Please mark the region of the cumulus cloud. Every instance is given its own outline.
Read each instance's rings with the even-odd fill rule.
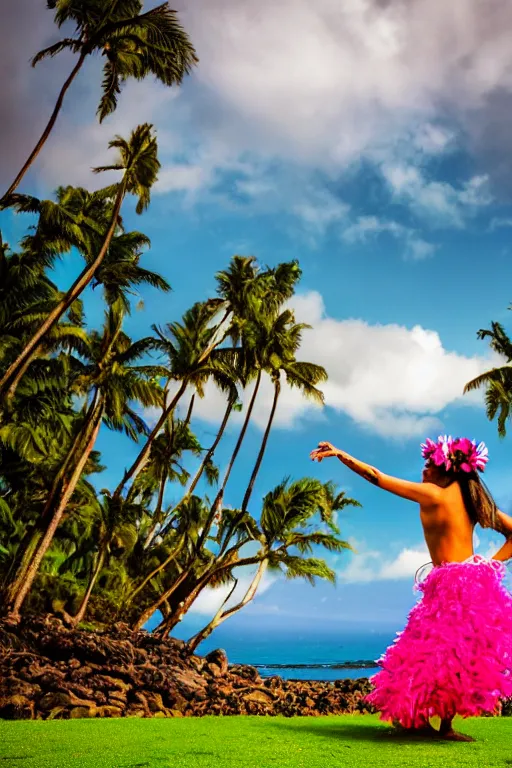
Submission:
[[[339,573],[340,580],[345,583],[367,583],[379,580],[392,581],[413,578],[417,571],[431,559],[425,545],[403,548],[393,560],[379,552],[371,550],[364,551],[359,554],[354,554],[348,566]]]
[[[337,320],[326,315],[322,297],[315,291],[294,298],[294,305],[298,319],[310,323],[314,329],[304,334],[301,356],[325,366],[329,374],[329,380],[324,387],[327,406],[346,413],[359,423],[381,434],[401,437],[414,436],[440,427],[439,413],[451,403],[475,403],[462,396],[463,385],[491,365],[491,360],[483,357],[467,357],[445,349],[437,332],[417,326],[410,328],[394,324],[384,325],[372,325],[360,320]]]
[[[293,303],[297,320],[311,325],[312,329],[304,332],[299,359],[325,366],[330,378],[322,387],[327,407],[349,416],[362,427],[388,438],[412,438],[442,429],[442,411],[449,405],[458,404],[471,407],[482,403],[479,393],[462,396],[464,385],[470,380],[499,362],[499,357],[469,357],[445,349],[437,331],[415,326],[411,328],[396,324],[374,325],[357,319],[338,320],[327,315],[321,295],[316,291],[294,296]],[[304,399],[299,391],[284,384],[274,422],[276,428],[291,429],[309,419],[325,418],[325,412],[318,406]],[[218,425],[226,406],[225,396],[212,385],[206,387],[206,398],[195,401],[195,417]],[[253,423],[262,430],[266,425],[273,398],[273,388],[269,379],[264,377],[253,413]],[[246,404],[253,390],[249,387],[242,396]],[[238,413],[232,416],[233,423],[240,422],[244,414]],[[156,421],[154,412],[147,411],[148,421]]]
[[[437,246],[428,242],[420,237],[414,229],[403,225],[395,221],[383,219],[376,216],[360,216],[342,231],[342,237],[347,243],[365,242],[370,238],[375,238],[381,234],[386,233],[404,242],[404,258],[415,261],[419,261],[434,255]]]
[[[238,140],[257,146],[273,147],[275,151],[328,166],[334,162],[341,166],[373,148],[392,143],[418,126],[417,146],[430,154],[444,150],[451,143],[452,130],[435,126],[440,116],[448,115],[474,124],[476,110],[481,120],[486,120],[487,99],[499,89],[508,93],[512,88],[512,54],[508,39],[512,10],[507,0],[464,0],[449,8],[440,0],[351,0],[343,3],[321,0],[313,4],[302,0],[284,0],[280,3],[217,0],[205,6],[204,0],[194,0],[183,4],[183,18],[196,43],[202,61],[196,77],[215,98],[226,119],[243,128]]]
[[[338,573],[341,582],[349,584],[359,584],[383,581],[412,580],[418,572],[418,580],[425,578],[431,568],[431,558],[425,543],[412,545],[402,548],[393,558],[381,551],[369,549],[363,544],[352,539],[351,543],[358,552],[349,556],[350,560],[347,566]],[[474,537],[474,551],[488,558],[492,557],[501,545],[494,534],[489,535],[486,531],[481,540],[476,533]]]
[[[461,227],[466,217],[470,215],[483,206],[489,205],[492,201],[488,187],[489,179],[487,175],[474,176],[458,188],[446,182],[427,180],[420,169],[412,165],[391,164],[384,164],[382,168],[383,174],[395,198],[407,202],[411,208],[419,217],[427,220],[435,225]]]
[[[488,127],[512,91],[512,52],[509,41],[512,7],[507,0],[463,0],[447,8],[443,0],[353,0],[347,2],[288,0],[279,3],[229,0],[180,0],[176,8],[200,55],[200,65],[175,99],[175,94],[147,80],[138,91],[130,84],[120,100],[119,118],[111,117],[99,128],[94,121],[100,78],[98,61],[87,66],[67,98],[63,116],[36,169],[53,186],[71,173],[83,183],[82,175],[119,125],[125,132],[142,118],[156,122],[162,134],[170,135],[159,191],[194,191],[212,183],[217,169],[248,153],[320,168],[333,175],[362,157],[391,158],[397,146],[407,158],[413,151],[429,157],[451,150],[464,132],[474,137],[474,149],[478,153],[478,141],[490,143]],[[42,10],[40,0],[21,0],[15,4],[3,3],[0,12],[2,81],[2,145],[11,148],[2,165],[17,167],[42,128],[71,59],[65,56],[42,64],[35,73],[26,65],[29,54],[59,37],[50,12]],[[420,190],[419,209],[434,209],[447,220],[459,221],[461,206],[481,206],[483,197],[478,175],[466,187],[449,189],[413,179],[414,194],[406,195],[408,205]],[[197,146],[209,147],[197,155]]]
[[[189,612],[210,617],[214,615],[228,595],[232,588],[232,585],[224,585],[214,589],[209,587],[203,590],[193,604]],[[238,581],[237,587],[226,606],[228,608],[234,605],[242,599],[251,583],[254,574],[250,573],[248,568],[244,568],[245,573],[241,574],[242,568],[236,574]],[[270,589],[273,584],[277,581],[277,577],[266,573],[263,577],[258,588],[254,603],[256,603],[261,596]]]

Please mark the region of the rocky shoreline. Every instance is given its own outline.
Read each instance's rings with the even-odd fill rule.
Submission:
[[[187,655],[183,643],[173,638],[163,640],[143,631],[134,633],[126,625],[118,624],[107,633],[68,629],[59,618],[49,616],[15,626],[0,623],[0,719],[60,719],[92,717],[171,717],[244,714],[257,715],[311,716],[373,711],[362,699],[372,688],[367,678],[330,682],[286,681],[277,676],[263,679],[256,668],[245,665],[230,665],[223,650],[214,651],[205,657]]]
[[[372,687],[367,678],[338,680],[334,682],[304,681],[286,681],[277,676],[263,679],[256,668],[245,665],[230,665],[223,650],[214,651],[204,657],[186,654],[183,642],[173,638],[163,640],[145,631],[133,632],[125,625],[117,624],[108,632],[91,632],[70,629],[58,618],[47,616],[14,626],[0,622],[0,719],[56,719],[107,717],[173,717],[219,715],[257,715],[310,716],[373,712],[363,699]],[[512,715],[512,699],[503,703],[501,715]]]

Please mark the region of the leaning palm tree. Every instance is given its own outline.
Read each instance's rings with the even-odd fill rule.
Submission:
[[[222,623],[240,611],[254,599],[261,581],[268,569],[283,574],[287,579],[304,578],[314,585],[316,577],[335,582],[335,574],[322,559],[305,555],[313,555],[316,547],[332,552],[339,552],[353,547],[339,537],[339,531],[333,523],[333,515],[349,506],[361,506],[358,502],[340,493],[333,492],[332,484],[325,485],[315,479],[304,478],[294,482],[284,481],[264,497],[259,523],[254,523],[253,535],[260,547],[254,558],[256,570],[242,598],[234,605],[226,607],[238,584],[239,565],[226,571],[225,575],[234,585],[210,622],[186,643],[190,654]],[[331,530],[324,530],[326,524]]]
[[[196,457],[201,455],[202,449],[197,437],[193,434],[186,421],[176,420],[171,416],[161,432],[154,441],[152,445],[149,460],[144,469],[138,476],[130,491],[130,496],[137,495],[140,489],[155,487],[158,489],[155,507],[151,515],[152,521],[145,539],[145,549],[150,546],[157,532],[168,518],[173,516],[164,507],[164,498],[168,484],[176,483],[184,487],[190,476],[182,461],[187,452]]]
[[[487,417],[491,421],[497,417],[498,433],[501,438],[505,437],[507,421],[512,417],[512,343],[501,323],[493,322],[490,329],[480,329],[477,335],[479,339],[489,338],[491,350],[506,359],[506,364],[493,368],[476,377],[465,385],[464,394],[485,386],[485,397]]]
[[[32,60],[33,67],[42,59],[55,56],[65,49],[79,55],[76,63],[61,89],[51,117],[39,140],[9,188],[0,200],[0,208],[10,203],[11,197],[46,142],[56,122],[67,92],[88,57],[98,53],[105,57],[103,72],[102,95],[98,110],[99,122],[115,110],[122,85],[130,78],[141,80],[151,74],[167,86],[179,85],[198,60],[190,39],[178,22],[177,15],[166,2],[142,14],[143,0],[83,0],[77,3],[66,0],[47,0],[48,9],[55,10],[55,20],[58,26],[70,23],[75,25],[75,36],[63,39],[39,52]]]
[[[256,480],[259,473],[274,420],[282,387],[281,378],[283,373],[289,386],[298,388],[307,398],[323,406],[324,398],[317,385],[327,380],[327,374],[324,368],[312,363],[297,361],[295,356],[300,346],[303,330],[311,327],[306,324],[297,324],[292,310],[286,309],[277,316],[263,316],[249,323],[245,330],[245,343],[248,354],[253,356],[258,370],[258,380],[261,380],[262,373],[266,372],[270,377],[274,388],[274,396],[269,416],[260,447],[249,482],[244,495],[239,514],[240,518],[246,513]],[[238,517],[234,517],[233,526],[238,524]]]
[[[96,549],[87,585],[77,612],[72,618],[72,624],[77,627],[84,618],[92,593],[103,568],[107,566],[113,551],[125,550],[132,550],[137,541],[138,533],[136,522],[138,518],[138,506],[131,504],[115,505],[107,494],[98,506],[98,513],[94,519],[92,535],[92,550]]]
[[[279,316],[278,311],[284,301],[288,300],[301,273],[296,262],[285,263],[259,273],[252,259],[235,257],[227,272],[218,273],[219,291],[231,315],[231,326],[225,331],[239,347],[235,359],[237,376],[244,387],[254,381],[254,385],[243,423],[223,478],[203,528],[188,562],[171,586],[164,592],[166,599],[181,587],[186,582],[207,539],[216,518],[222,510],[225,490],[249,426],[264,371],[273,371],[276,365],[287,368],[287,377],[304,390],[309,396],[323,401],[323,397],[314,385],[326,378],[324,369],[312,364],[297,363],[293,356],[300,343],[300,334],[305,325],[292,324],[293,328],[287,328],[287,338],[283,332],[285,327],[291,323],[293,315],[289,309]],[[245,506],[234,520],[233,525],[235,530],[246,511],[249,498],[260,467],[276,409],[280,386],[278,374],[275,386],[276,395],[271,415],[248,490],[244,498]],[[243,289],[243,298],[237,297],[237,289]],[[217,344],[210,344],[212,354]],[[213,338],[218,338],[216,329]],[[228,535],[224,542],[231,541]],[[296,369],[292,372],[292,362]],[[286,349],[286,343],[292,350]]]
[[[8,592],[7,604],[13,616],[17,618],[20,609],[31,587],[43,558],[48,550],[68,504],[71,499],[95,444],[102,422],[112,429],[124,432],[133,439],[137,439],[140,433],[147,431],[146,425],[133,409],[131,403],[136,400],[146,407],[155,406],[161,402],[161,389],[150,377],[162,376],[162,369],[155,366],[133,365],[146,351],[140,344],[132,344],[122,330],[123,312],[114,306],[107,313],[103,334],[92,333],[89,357],[78,369],[74,387],[76,394],[86,399],[85,412],[79,432],[71,442],[67,455],[58,471],[41,516],[41,522],[28,545],[26,554]]]
[[[122,204],[127,194],[131,194],[138,198],[136,212],[140,214],[146,209],[150,201],[150,190],[156,179],[160,164],[158,160],[156,139],[153,135],[151,125],[144,124],[133,130],[129,142],[119,136],[110,142],[110,147],[119,149],[119,160],[115,165],[96,168],[95,172],[110,170],[123,171],[122,179],[115,187],[115,199],[109,226],[104,237],[103,243],[96,256],[88,263],[58,304],[52,309],[0,380],[0,396],[4,393],[25,365],[34,357],[35,351],[44,337],[79,297],[92,280],[106,257],[119,224],[119,216]]]
[[[296,354],[300,347],[302,331],[311,327],[305,323],[297,324],[292,311],[287,308],[276,319],[264,317],[259,322],[252,325],[251,342],[258,351],[261,361],[261,367],[269,374],[274,387],[274,397],[258,455],[241,506],[241,512],[246,511],[264,455],[275,416],[281,391],[281,377],[283,373],[290,387],[298,388],[307,398],[320,405],[324,405],[324,395],[316,386],[327,380],[327,372],[323,367],[313,363],[296,361]]]
[[[218,293],[231,317],[231,324],[226,331],[234,343],[240,345],[240,353],[237,357],[237,374],[244,389],[253,382],[253,389],[246,409],[245,416],[240,432],[216,497],[212,505],[211,519],[222,506],[225,490],[248,429],[261,384],[264,367],[262,363],[262,352],[255,340],[254,329],[265,326],[278,314],[282,305],[292,297],[297,282],[301,276],[301,271],[296,261],[281,263],[276,268],[259,271],[253,258],[235,256],[227,270],[217,273]]]
[[[184,314],[182,322],[169,323],[164,331],[156,326],[152,327],[159,338],[142,341],[149,343],[155,351],[165,354],[168,359],[168,380],[166,391],[168,392],[173,384],[176,388],[173,396],[168,398],[156,423],[141,450],[130,467],[125,472],[114,493],[115,497],[120,497],[128,481],[137,476],[148,461],[152,444],[174,411],[187,389],[191,386],[202,398],[205,384],[211,380],[223,391],[233,392],[232,370],[234,359],[231,349],[212,349],[206,358],[203,353],[210,344],[217,328],[211,323],[217,311],[207,303],[198,302]]]

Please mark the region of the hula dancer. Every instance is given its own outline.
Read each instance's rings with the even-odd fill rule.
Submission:
[[[504,561],[512,557],[512,518],[499,510],[479,476],[488,461],[487,447],[465,438],[455,439],[444,436],[436,442],[427,439],[421,450],[425,463],[421,483],[410,482],[387,475],[339,450],[329,443],[322,441],[310,457],[319,462],[328,457],[336,457],[349,468],[378,487],[419,504],[421,521],[433,568],[416,587],[423,595],[410,613],[406,626],[379,661],[380,671],[372,679],[374,689],[367,699],[381,712],[381,719],[397,724],[411,732],[420,732],[451,740],[468,741],[473,739],[453,731],[452,722],[455,716],[467,717],[498,712],[501,699],[512,696],[512,597],[502,583],[505,572]],[[490,560],[473,553],[473,533],[476,523],[500,532],[507,538],[505,544]],[[436,716],[442,719],[439,732],[431,726],[429,719]]]

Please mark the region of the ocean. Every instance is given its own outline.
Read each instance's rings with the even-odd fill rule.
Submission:
[[[235,627],[227,622],[199,647],[198,652],[202,655],[219,647],[226,651],[230,663],[240,663],[256,666],[263,678],[278,674],[283,679],[332,681],[337,679],[367,677],[378,672],[376,661],[395,637],[395,632],[384,632],[341,629],[337,632],[298,627],[289,629],[277,628],[267,628],[263,625],[248,627]],[[185,625],[175,631],[176,636],[186,639],[193,634]]]

